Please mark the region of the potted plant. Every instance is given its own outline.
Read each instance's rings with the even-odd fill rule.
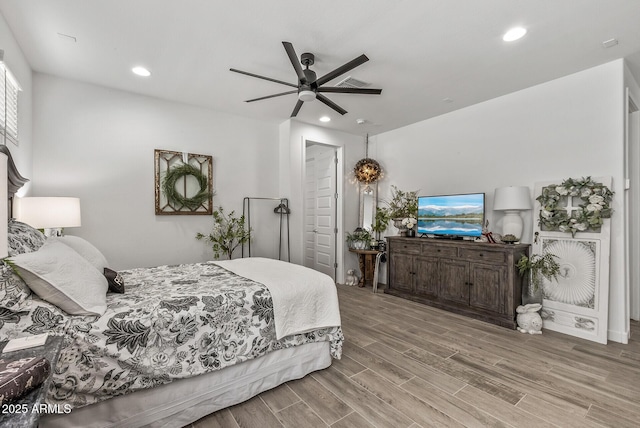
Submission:
[[[406,231],[406,236],[413,237],[415,236],[415,232],[414,228],[417,224],[417,220],[413,217],[407,217],[403,219],[402,220],[402,225],[405,227]]]
[[[225,214],[223,208],[221,207],[213,211],[213,215],[214,223],[211,232],[207,235],[200,233],[196,234],[196,239],[201,240],[203,239],[211,244],[215,259],[218,259],[224,253],[231,261],[234,250],[239,246],[249,241],[250,237],[251,229],[245,229],[245,216],[235,217],[235,212],[231,211],[229,214]]]
[[[367,249],[372,239],[371,233],[365,229],[361,228],[357,228],[353,233],[347,233],[346,241],[350,249]]]
[[[403,191],[393,184],[391,187],[391,200],[386,201],[387,207],[386,209],[390,218],[394,220],[398,219],[402,220],[404,218],[411,217],[415,218],[417,216],[418,204],[417,191]]]
[[[408,220],[403,223],[403,219],[416,219],[418,208],[418,199],[417,195],[418,191],[403,191],[393,184],[391,187],[391,199],[385,201],[386,207],[382,208],[388,218],[394,221],[394,226],[400,230],[400,234],[404,234],[406,230],[406,223]]]
[[[557,256],[551,253],[546,253],[542,255],[538,254],[534,254],[528,257],[524,254],[518,261],[516,265],[521,276],[527,276],[528,281],[525,280],[526,290],[523,290],[522,296],[523,304],[534,303],[542,303],[542,281],[545,277],[548,281],[556,280],[560,270],[560,266],[556,260]]]
[[[374,223],[370,226],[372,227],[372,231],[376,233],[376,239],[380,240],[380,236],[382,232],[384,232],[387,228],[388,223],[391,219],[386,209],[385,208],[377,207],[375,216]]]

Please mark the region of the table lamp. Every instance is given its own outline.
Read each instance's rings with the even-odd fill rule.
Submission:
[[[16,211],[16,219],[33,227],[39,229],[44,229],[45,236],[61,236],[63,227],[81,227],[81,214],[79,198],[67,197],[25,197],[23,198],[17,198]]]
[[[532,209],[532,204],[529,187],[525,186],[510,186],[510,187],[495,188],[494,199],[494,203],[493,207],[494,211],[504,211],[503,224],[503,235],[512,234],[520,241],[523,230],[523,221],[520,212]]]

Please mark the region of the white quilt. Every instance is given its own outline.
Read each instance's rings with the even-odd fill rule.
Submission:
[[[267,287],[272,295],[276,335],[278,340],[286,336],[302,333],[322,328],[340,326],[341,323],[336,286],[332,279],[327,275],[300,265],[272,259],[253,257],[214,262],[222,267],[241,276],[263,284]]]

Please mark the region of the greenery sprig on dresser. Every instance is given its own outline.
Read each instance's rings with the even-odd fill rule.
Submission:
[[[251,229],[245,229],[245,219],[244,215],[236,218],[234,210],[225,215],[223,208],[219,207],[212,212],[214,223],[211,232],[207,235],[200,233],[196,234],[196,239],[205,241],[211,244],[215,259],[219,259],[222,254],[226,255],[231,261],[234,250],[239,246],[247,242],[251,239]]]
[[[193,211],[200,207],[206,201],[213,196],[213,192],[208,187],[208,179],[206,175],[202,173],[199,169],[189,163],[184,163],[167,170],[162,183],[162,189],[168,201],[180,207],[184,206]],[[185,178],[189,175],[195,177],[200,187],[199,191],[196,195],[189,197],[180,193],[176,187],[176,182],[181,178]]]
[[[603,219],[612,217],[611,201],[614,193],[606,186],[591,179],[590,177],[580,179],[568,178],[559,185],[553,184],[542,189],[542,194],[535,199],[541,204],[539,219],[539,225],[547,230],[569,232],[574,236],[578,232],[590,230],[597,230],[603,223]],[[566,209],[558,205],[564,197],[568,198],[579,197],[582,202],[577,210],[570,216]]]
[[[385,201],[386,207],[381,208],[390,219],[417,218],[418,204],[418,199],[417,195],[418,191],[406,191],[400,190],[397,186],[393,185],[391,187],[391,199]]]

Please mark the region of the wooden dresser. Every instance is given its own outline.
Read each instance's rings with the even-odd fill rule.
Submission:
[[[386,293],[401,297],[506,327],[516,328],[516,309],[521,303],[522,280],[515,265],[523,254],[529,254],[529,244],[517,244],[513,245],[482,243],[470,241],[423,238],[398,237],[386,237],[388,244],[388,279]]]

